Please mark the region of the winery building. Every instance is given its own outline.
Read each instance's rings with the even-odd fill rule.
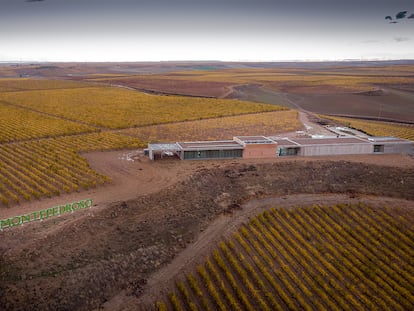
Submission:
[[[352,136],[336,137],[300,138],[267,137],[263,136],[236,136],[232,140],[161,143],[149,144],[146,152],[151,160],[174,157],[182,160],[193,159],[211,159],[244,158],[250,159],[271,158],[290,156],[319,156],[365,154],[414,154],[414,142],[394,137],[371,137],[365,138]]]

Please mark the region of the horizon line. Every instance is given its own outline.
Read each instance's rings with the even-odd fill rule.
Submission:
[[[357,58],[353,59],[315,59],[271,60],[118,60],[99,60],[101,61],[81,60],[0,60],[0,63],[7,64],[22,63],[293,63],[297,62],[306,63],[339,62],[375,62],[410,61],[414,61],[414,58],[394,58],[387,59],[379,58]]]

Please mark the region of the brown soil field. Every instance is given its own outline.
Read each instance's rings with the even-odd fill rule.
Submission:
[[[384,95],[374,96],[367,95],[363,93],[359,94],[331,94],[327,95],[315,94],[290,94],[286,96],[301,108],[310,111],[317,113],[348,116],[359,117],[366,117],[381,120],[390,120],[406,122],[413,122],[414,118],[414,93],[410,92],[393,90],[385,90]]]
[[[286,206],[349,200],[366,200],[382,204],[404,204],[414,208],[414,159],[407,156],[359,156],[260,160],[194,161],[168,161],[153,162],[134,154],[135,161],[120,159],[120,151],[87,155],[92,167],[113,177],[114,185],[87,194],[94,199],[94,208],[72,214],[1,231],[0,255],[0,305],[7,310],[86,310],[105,307],[109,310],[146,308],[147,298],[155,297],[160,289],[170,283],[175,274],[195,261],[221,237],[264,206],[286,203]],[[13,212],[22,211],[16,207]],[[371,196],[387,197],[379,199]]]
[[[357,117],[388,121],[405,122],[412,123],[414,119],[414,92],[405,90],[387,89],[383,89],[378,92],[338,92],[329,87],[312,92],[306,93],[298,93],[293,89],[286,90],[286,92],[282,92],[257,84],[250,84],[233,87],[233,92],[228,95],[228,98],[235,98],[257,102],[283,105],[295,109],[301,109],[316,113],[336,115]]]

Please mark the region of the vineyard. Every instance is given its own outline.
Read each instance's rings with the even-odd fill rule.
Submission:
[[[360,203],[358,204],[340,204],[333,206],[317,206],[291,209],[275,208],[258,215],[238,230],[231,239],[220,242],[218,246],[206,260],[192,272],[177,280],[173,290],[154,306],[159,310],[412,310],[414,306],[414,233],[412,229],[414,218],[411,210],[400,208],[374,207]]]
[[[86,125],[42,114],[25,109],[8,105],[0,102],[0,121],[2,128],[0,134],[0,142],[13,142],[23,140],[27,140],[45,137],[50,137],[97,131],[95,130],[97,129]]]
[[[406,139],[414,141],[414,125],[397,124],[385,122],[375,121],[361,120],[350,118],[337,117],[329,116],[322,116],[324,117],[344,124],[347,126],[361,130],[367,133],[372,136],[392,136]]]
[[[262,113],[244,115],[185,122],[157,125],[130,129],[122,130],[121,133],[133,136],[145,141],[185,141],[230,139],[234,136],[250,134],[248,135],[263,135],[264,132],[268,135],[299,130],[302,126],[298,119],[298,115],[297,111],[291,110],[281,111]]]
[[[56,80],[43,80],[24,78],[17,78],[15,79],[0,79],[0,92],[26,91],[31,90],[49,90],[72,89],[90,87],[90,83],[70,81]],[[0,72],[2,75],[3,73],[1,70]]]
[[[0,92],[0,100],[64,118],[110,129],[116,129],[166,123],[236,115],[279,110],[286,109],[278,106],[254,103],[235,100],[227,100],[200,98],[194,98],[174,96],[156,96],[125,89],[112,87],[96,87],[90,88],[39,90],[20,92]]]
[[[133,138],[109,132],[87,134],[71,136],[0,145],[0,203],[6,206],[41,197],[50,197],[66,193],[88,189],[109,182],[110,178],[97,173],[90,168],[88,163],[78,152],[83,151],[104,150],[137,147],[144,147],[143,143]]]

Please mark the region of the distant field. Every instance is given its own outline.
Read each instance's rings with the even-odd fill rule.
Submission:
[[[328,94],[324,95],[316,94],[305,95],[301,94],[290,94],[288,97],[294,102],[299,104],[302,108],[316,113],[360,117],[364,117],[389,119],[397,121],[414,122],[414,92],[392,90],[388,90],[383,95],[375,96],[360,94]]]
[[[405,89],[414,87],[414,78],[412,74],[414,71],[414,66],[403,66],[352,68],[348,67],[328,67],[324,69],[291,68],[229,69],[221,70],[203,71],[197,70],[172,73],[156,74],[150,76],[148,82],[152,87],[161,91],[167,91],[166,79],[180,87],[179,81],[184,85],[191,82],[195,82],[245,84],[259,84],[281,92],[305,94],[311,93],[326,94],[346,92],[346,93],[368,91],[379,87],[386,86]],[[121,83],[127,83],[130,81],[138,81],[143,80],[143,76],[125,76],[124,78],[115,80]],[[89,77],[91,81],[111,81],[112,77],[106,78],[104,77],[98,78]]]
[[[327,116],[322,116],[325,118],[331,119],[342,123],[346,125],[363,131],[373,136],[392,136],[406,139],[414,141],[414,125],[410,125],[398,124],[384,122],[361,120],[351,118],[347,118]]]
[[[83,82],[70,81],[60,80],[45,80],[24,78],[6,79],[0,79],[0,92],[18,91],[39,90],[57,89],[56,90],[62,89],[90,87],[90,84]]]
[[[282,111],[261,113],[219,118],[159,125],[122,130],[121,133],[131,135],[143,140],[154,142],[183,141],[206,140],[212,140],[231,139],[235,136],[242,135],[269,135],[298,130],[302,128],[302,124],[298,121],[298,115],[297,111],[291,110],[286,111]]]
[[[317,113],[371,117],[407,121],[414,121],[414,65],[409,65],[364,67],[338,66],[322,66],[318,68],[314,67],[306,68],[259,68],[208,70],[199,70],[161,73],[144,76],[140,75],[108,76],[86,76],[83,80],[142,88],[149,91],[166,93],[211,96],[234,98],[251,101],[281,105],[292,108],[301,108]]]
[[[247,102],[236,100],[226,100],[169,96],[156,96],[114,87],[98,87],[94,88],[62,89],[18,92],[6,92],[0,93],[0,100],[39,111],[70,119],[74,121],[80,121],[92,125],[114,129],[173,122],[243,114],[280,110],[285,108],[270,105]]]
[[[412,214],[400,208],[374,207],[361,204],[351,205],[344,205],[307,207],[288,210],[283,208],[273,209],[259,215],[241,227],[230,240],[222,241],[206,260],[191,273],[176,280],[176,285],[162,302],[155,303],[158,310],[356,310],[411,310],[414,306],[414,269],[412,263],[414,252],[412,225]]]
[[[179,94],[204,97],[223,97],[228,91],[228,87],[234,84],[230,82],[202,81],[182,80],[174,79],[174,77],[167,76],[163,77],[142,76],[132,75],[134,76],[120,77],[113,77],[97,78],[91,79],[91,81],[96,81],[108,83],[112,85],[121,85],[138,89],[144,89],[149,91],[173,94]]]

